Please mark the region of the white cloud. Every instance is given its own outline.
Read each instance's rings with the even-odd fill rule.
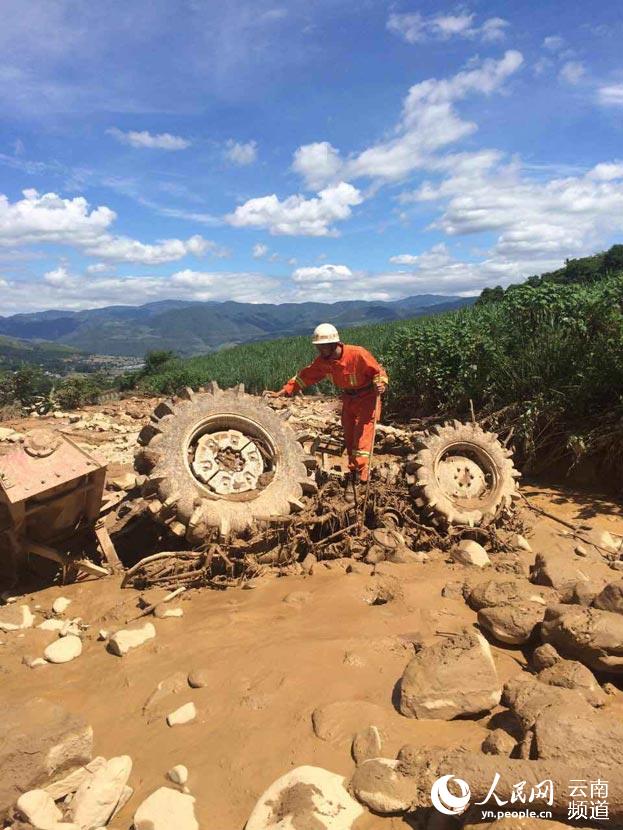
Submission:
[[[301,146],[295,151],[292,165],[292,169],[302,177],[307,187],[313,190],[317,190],[333,182],[338,178],[342,164],[337,150],[328,141],[324,141]]]
[[[86,245],[100,237],[117,217],[114,211],[104,206],[90,209],[87,201],[82,197],[63,199],[55,193],[39,194],[36,190],[28,189],[23,191],[24,198],[11,204],[5,195],[0,194],[0,245],[11,245],[47,242]]]
[[[553,267],[566,257],[582,255],[600,247],[615,235],[623,231],[623,165],[619,162],[603,163],[582,175],[553,178],[546,182],[528,177],[517,158],[509,163],[465,164],[456,171],[450,157],[444,161],[449,175],[438,183],[426,182],[417,190],[403,196],[403,202],[439,200],[443,206],[443,213],[432,226],[450,236],[494,232],[497,238],[487,261],[490,266],[502,269],[509,273],[518,273],[523,266],[533,273]]]
[[[157,134],[153,134],[147,131],[131,131],[125,132],[115,127],[108,129],[106,132],[120,142],[138,148],[161,149],[171,151],[176,151],[185,149],[192,145],[190,141],[181,137],[172,135],[168,133]]]
[[[257,145],[255,141],[251,141],[244,143],[240,143],[231,139],[227,142],[225,155],[228,160],[234,164],[240,166],[248,166],[257,160]]]
[[[573,85],[577,85],[586,76],[586,69],[583,63],[576,61],[567,61],[562,66],[559,73],[559,78],[566,83]]]
[[[559,35],[552,35],[544,38],[543,43],[543,47],[551,52],[559,52],[565,45],[565,41],[563,37]]]
[[[623,106],[623,84],[612,84],[601,86],[598,90],[598,94],[597,98],[599,103],[606,106]]]
[[[623,179],[623,162],[613,162],[611,163],[602,163],[598,164],[589,172],[588,177],[602,181],[609,181],[619,179]]]
[[[426,17],[417,11],[413,13],[392,13],[389,17],[387,23],[387,29],[410,44],[421,43],[431,40],[448,40],[454,37],[480,39],[487,42],[503,40],[508,22],[498,17],[486,19],[480,26],[474,24],[474,13],[439,14]]]
[[[476,93],[488,95],[500,89],[508,78],[518,70],[524,61],[521,53],[509,49],[500,60],[489,59],[475,63],[448,79],[428,79],[412,86],[403,102],[401,119],[394,129],[394,137],[378,143],[343,161],[340,168],[338,151],[326,142],[301,146],[295,154],[296,169],[309,181],[340,175],[346,181],[366,177],[382,182],[398,181],[430,163],[432,153],[474,132],[477,128],[476,124],[462,119],[453,107],[454,103]]]
[[[89,265],[86,269],[86,273],[90,275],[95,275],[100,274],[109,273],[114,270],[114,266],[106,263],[97,263]]]
[[[49,271],[44,274],[44,281],[50,285],[58,287],[67,286],[73,283],[74,279],[70,274],[66,266],[62,265],[53,270]]]
[[[0,247],[43,243],[69,245],[96,257],[108,260],[149,264],[153,265],[180,259],[187,255],[202,256],[208,253],[218,256],[227,256],[228,252],[211,241],[196,234],[187,240],[169,239],[148,244],[122,236],[114,235],[108,232],[117,214],[106,206],[91,208],[84,197],[65,199],[54,193],[39,194],[36,190],[23,190],[24,198],[13,203],[4,195],[0,194]]]
[[[353,277],[353,273],[350,268],[344,265],[335,265],[327,263],[319,266],[301,267],[296,269],[292,275],[293,281],[297,283],[347,281]]]
[[[55,269],[49,271],[38,281],[0,281],[3,288],[2,309],[4,314],[51,308],[60,308],[76,310],[119,304],[134,305],[161,299],[209,300],[220,301],[230,300],[255,303],[282,300],[284,288],[283,281],[254,272],[209,272],[182,270],[166,276],[111,276],[93,275],[86,277],[70,273],[65,265],[61,264]]]
[[[253,246],[252,253],[254,259],[260,259],[268,255],[269,249],[267,245],[261,243],[257,243]]]
[[[140,263],[150,265],[155,265],[173,261],[180,259],[187,255],[202,256],[211,253],[217,256],[226,256],[227,252],[211,241],[205,239],[199,235],[195,235],[186,240],[172,239],[162,240],[154,244],[146,244],[123,236],[105,236],[86,248],[86,253],[108,260],[131,263]]]
[[[307,199],[300,195],[293,195],[281,201],[275,194],[268,196],[250,199],[225,218],[232,226],[241,227],[266,228],[274,235],[327,236],[335,236],[336,232],[332,227],[332,222],[348,219],[352,212],[352,207],[361,203],[363,197],[356,188],[344,181],[336,185],[320,191],[316,197]]]
[[[445,244],[439,243],[431,248],[430,250],[418,255],[413,255],[405,254],[390,257],[390,263],[394,264],[414,266],[419,269],[425,269],[436,268],[444,266],[451,262],[452,258]]]

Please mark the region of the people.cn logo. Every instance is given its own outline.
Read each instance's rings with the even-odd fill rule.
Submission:
[[[469,803],[471,795],[470,787],[466,781],[452,775],[446,775],[437,779],[433,784],[431,790],[431,799],[434,807],[440,812],[446,815],[455,816],[463,812]],[[449,791],[448,785],[450,781],[454,781],[461,793],[460,797],[455,795]]]

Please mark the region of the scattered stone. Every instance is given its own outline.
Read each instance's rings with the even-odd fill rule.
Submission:
[[[37,628],[38,629],[46,631],[56,631],[60,633],[63,629],[65,627],[66,621],[58,619],[51,618],[45,620],[38,625]]]
[[[197,715],[195,704],[191,702],[180,707],[168,715],[166,719],[169,726],[171,727],[188,723],[194,720]]]
[[[363,731],[372,723],[382,723],[387,717],[386,712],[380,705],[364,700],[348,700],[335,702],[318,707],[312,712],[312,725],[314,733],[319,739],[336,743],[341,742],[352,744],[353,734]]]
[[[106,483],[112,490],[119,491],[121,490],[126,491],[133,491],[137,486],[137,478],[135,474],[129,472],[113,478]]]
[[[451,581],[444,586],[441,592],[442,597],[450,599],[455,599],[459,600],[463,598],[464,583],[460,581]]]
[[[589,668],[579,662],[561,658],[551,666],[543,668],[537,676],[539,681],[546,684],[576,690],[581,693],[592,706],[599,707],[604,705],[607,701],[607,695],[601,688],[597,680]]]
[[[0,819],[4,817],[5,812],[23,792],[39,787],[64,771],[87,764],[93,756],[93,730],[83,719],[42,698],[24,698],[19,707],[9,704],[8,700],[0,701],[3,714],[0,720],[0,804]]]
[[[578,660],[596,671],[623,673],[623,615],[593,608],[571,605],[555,605],[547,608],[542,626],[542,638],[553,645],[561,655]]]
[[[414,799],[415,791],[413,779],[403,767],[400,761],[383,758],[378,758],[365,761],[357,766],[349,787],[358,800],[364,804],[371,810],[382,815],[408,811]]]
[[[366,760],[379,757],[382,749],[382,741],[380,733],[376,726],[372,725],[354,735],[352,747],[352,756],[357,764],[361,763]]]
[[[24,630],[33,626],[35,618],[28,605],[11,605],[0,608],[0,631],[8,632],[16,630]]]
[[[499,703],[502,690],[489,644],[481,634],[466,628],[460,632],[418,652],[405,669],[400,684],[400,712],[408,717],[448,720],[464,715],[471,715],[490,710]]]
[[[118,656],[122,656],[128,653],[132,649],[140,646],[156,636],[156,630],[154,626],[150,621],[146,623],[117,631],[110,637],[107,647],[110,652]]]
[[[515,534],[512,538],[511,543],[516,549],[524,550],[528,552],[533,552],[529,542],[523,535],[519,534]]]
[[[43,830],[48,830],[62,820],[63,814],[49,794],[40,788],[23,793],[17,800],[17,808],[20,814],[36,828]]]
[[[155,607],[153,614],[157,619],[175,618],[179,618],[183,616],[183,609],[180,607],[171,607],[165,603],[161,603]]]
[[[209,685],[211,678],[211,674],[209,670],[205,668],[197,668],[192,670],[188,675],[187,682],[193,688],[203,688]]]
[[[593,529],[588,534],[588,539],[594,544],[606,550],[611,553],[618,554],[623,553],[623,537],[605,530],[599,529]]]
[[[428,561],[428,555],[423,552],[416,552],[403,545],[399,545],[395,550],[389,552],[387,558],[389,562],[399,564],[423,564]]]
[[[472,540],[461,540],[452,551],[450,555],[454,562],[466,565],[473,565],[481,568],[490,565],[491,561],[484,547],[478,543]]]
[[[596,608],[602,610],[620,614],[623,614],[623,581],[612,582],[605,586],[601,592],[595,596],[592,604]]]
[[[499,755],[509,757],[516,745],[516,740],[507,732],[503,729],[496,729],[487,736],[482,745],[482,750],[484,754]]]
[[[585,557],[588,556],[588,552],[586,548],[584,546],[577,544],[574,550],[575,554],[581,557]]]
[[[519,604],[507,605],[485,608],[478,611],[478,624],[499,642],[510,645],[521,645],[527,643],[533,636],[535,627],[542,622],[545,612],[545,607],[537,603],[523,603]]]
[[[25,655],[22,659],[22,663],[28,667],[32,669],[47,665],[47,662],[44,658],[36,657],[29,655]]]
[[[343,777],[318,767],[302,766],[290,771],[278,779],[265,791],[256,804],[245,826],[245,830],[282,830],[287,827],[314,830],[350,830],[363,813],[363,809],[347,791]]]
[[[177,765],[168,771],[167,775],[172,782],[183,786],[187,783],[189,776],[188,769],[183,765]]]
[[[581,580],[567,587],[560,592],[560,602],[566,604],[575,604],[579,605],[590,606],[595,598],[601,592],[603,585],[603,581],[597,582],[593,580]]]
[[[534,668],[538,671],[549,668],[558,662],[563,659],[552,645],[548,643],[544,643],[536,648],[532,655],[531,661]]]
[[[71,802],[70,809],[70,814],[73,821],[80,826],[81,830],[94,830],[101,826],[105,826],[112,816],[123,794],[132,769],[132,759],[127,755],[112,758],[91,777],[82,782]]]
[[[199,825],[195,816],[194,807],[195,799],[189,795],[167,787],[161,787],[153,793],[139,806],[134,815],[134,830],[188,830],[199,830]]]
[[[67,609],[72,602],[72,600],[65,597],[58,597],[53,603],[52,608],[53,612],[58,615],[63,614]]]
[[[70,634],[65,637],[60,638],[45,648],[43,656],[49,662],[59,664],[69,662],[82,654],[82,640],[77,636]]]

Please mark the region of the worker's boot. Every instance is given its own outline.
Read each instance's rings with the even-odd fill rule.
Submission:
[[[359,481],[359,471],[349,471],[344,478],[345,487],[344,492],[344,500],[349,503],[354,503],[357,498],[357,489]]]

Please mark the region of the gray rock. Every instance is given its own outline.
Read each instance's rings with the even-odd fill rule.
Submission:
[[[467,596],[467,602],[472,609],[477,611],[484,608],[521,603],[536,603],[543,606],[547,604],[542,594],[548,591],[536,588],[526,579],[516,578],[514,579],[492,579],[480,582],[473,587]]]
[[[421,651],[411,660],[402,676],[400,694],[400,712],[409,717],[449,720],[462,715],[471,715],[490,710],[499,703],[502,690],[489,644],[480,634],[470,629],[465,629],[459,633]]]
[[[574,559],[565,551],[553,550],[546,553],[541,552],[536,554],[534,566],[532,568],[531,581],[537,584],[550,586],[561,592],[571,588],[579,581],[601,583],[602,586],[612,580],[612,573],[610,569],[597,554],[592,553],[585,558]]]
[[[382,815],[408,811],[417,794],[417,783],[403,767],[400,761],[386,758],[378,758],[365,761],[358,765],[351,780],[350,788],[360,802],[364,804],[371,810]]]
[[[185,704],[169,714],[166,719],[167,723],[170,727],[187,724],[195,719],[197,715],[195,704],[190,702]]]

